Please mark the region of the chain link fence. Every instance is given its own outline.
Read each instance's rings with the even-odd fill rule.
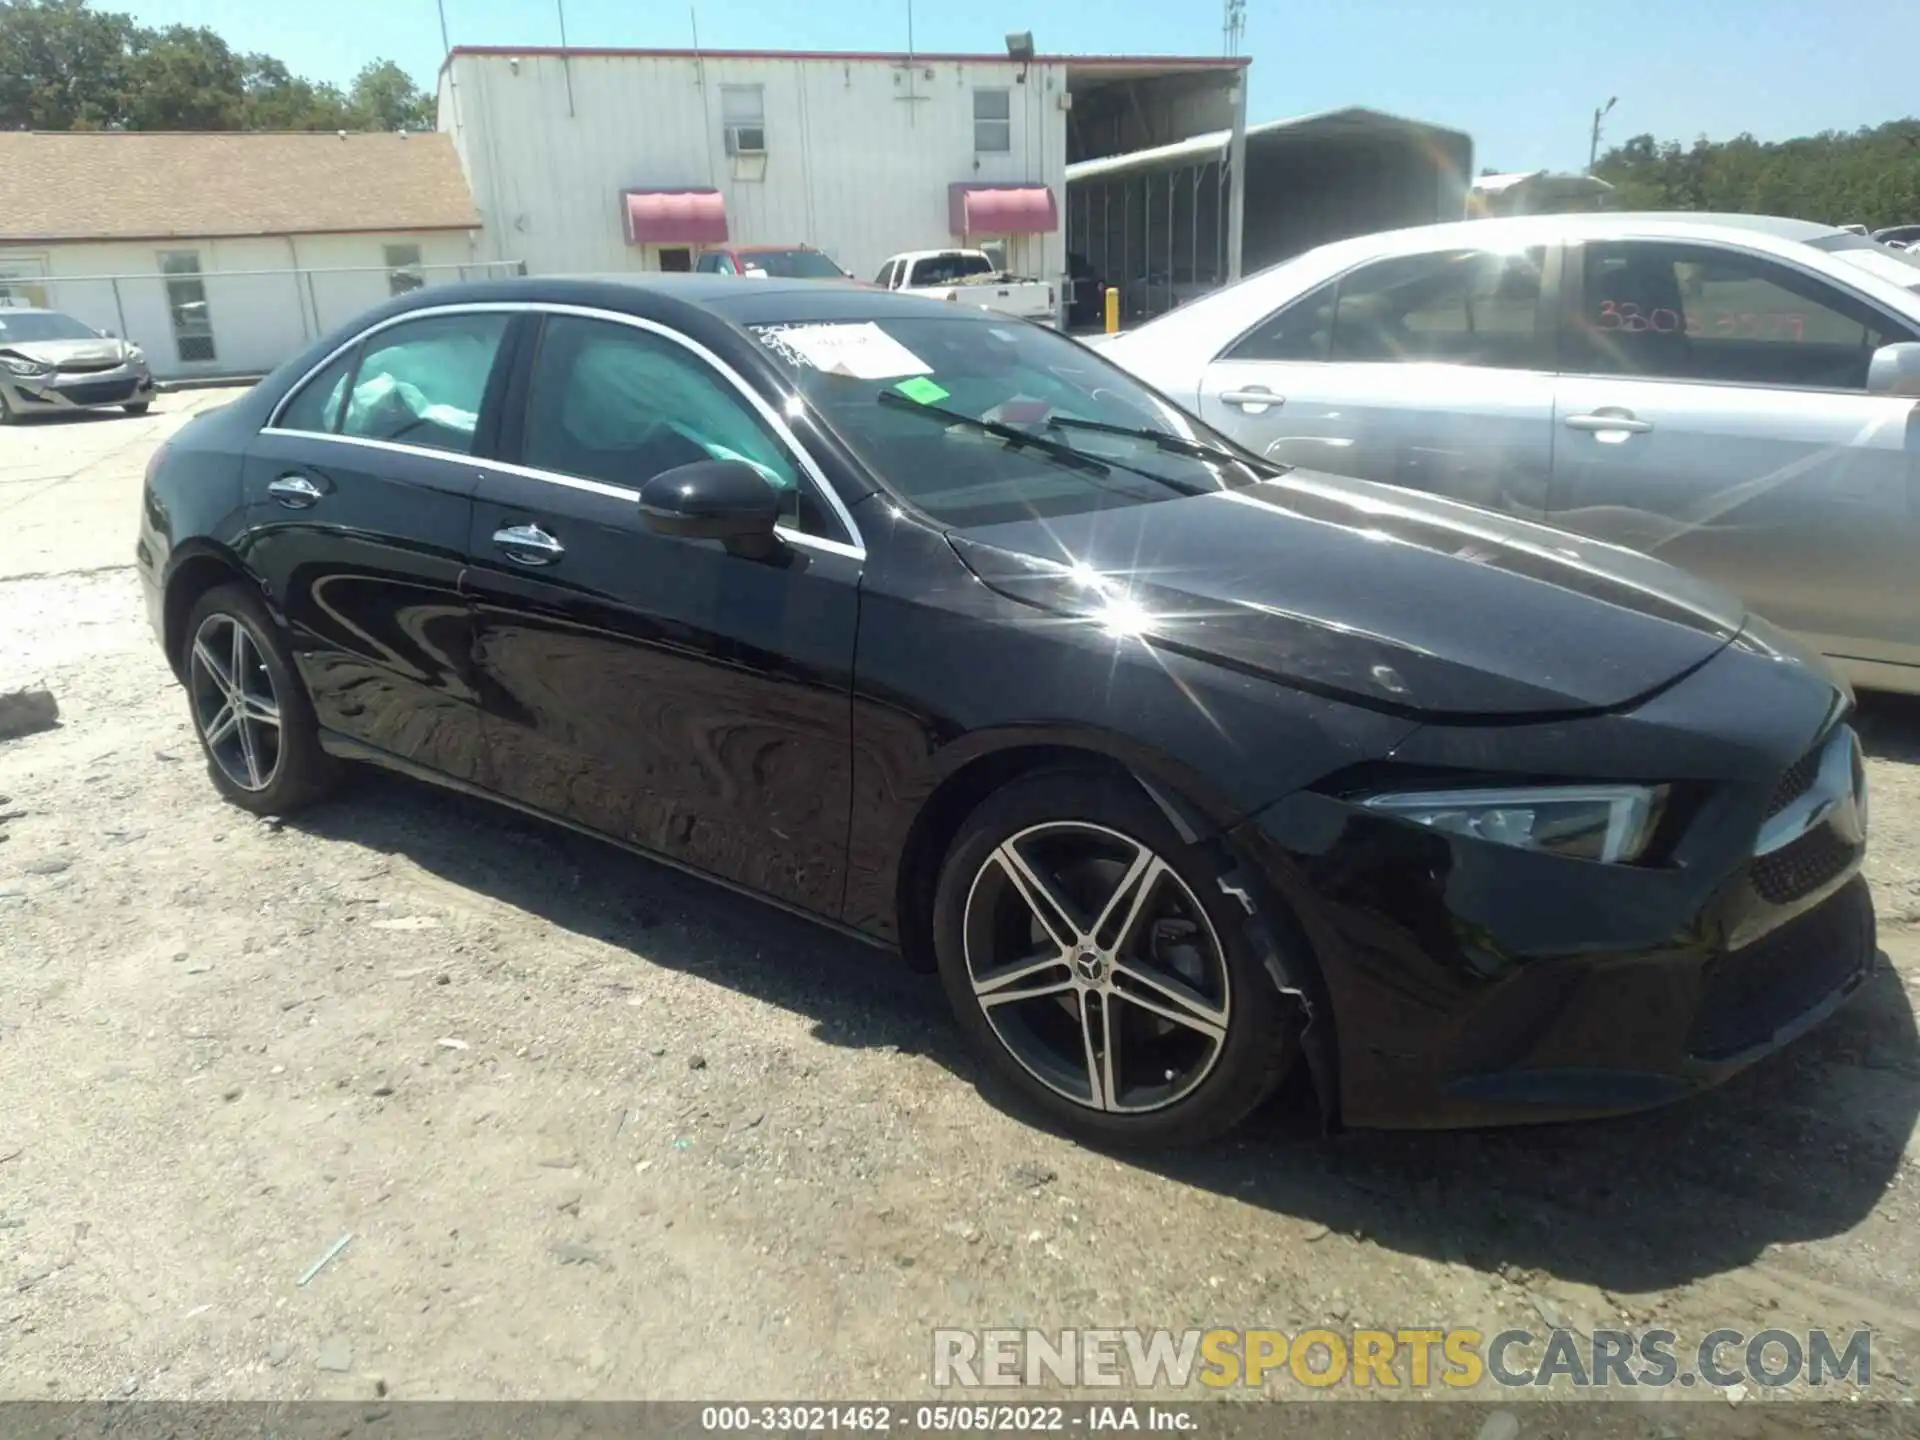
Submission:
[[[134,341],[144,349],[154,375],[163,380],[232,378],[263,375],[351,318],[392,296],[420,288],[525,275],[524,261],[498,261],[407,266],[213,271],[183,270],[146,274],[10,277],[0,285],[0,306],[34,305],[61,311],[102,332]]]

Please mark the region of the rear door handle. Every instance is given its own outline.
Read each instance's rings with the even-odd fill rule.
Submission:
[[[1618,432],[1634,434],[1650,432],[1654,427],[1651,422],[1641,420],[1629,414],[1600,412],[1591,414],[1569,415],[1564,418],[1564,424],[1571,429],[1584,432]]]
[[[496,531],[492,538],[494,544],[516,563],[527,566],[545,566],[564,556],[565,547],[559,540],[536,524],[506,526]]]
[[[322,498],[325,492],[322,487],[306,477],[298,474],[288,474],[273,480],[267,487],[268,494],[284,507],[292,509],[310,508]]]
[[[1257,414],[1271,407],[1276,407],[1284,404],[1284,397],[1263,386],[1254,385],[1243,388],[1223,391],[1218,398],[1224,403],[1242,408],[1250,413]]]

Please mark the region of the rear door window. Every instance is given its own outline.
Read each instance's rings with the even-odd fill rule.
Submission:
[[[1587,244],[1582,255],[1582,301],[1567,338],[1567,369],[1581,373],[1726,383],[1864,391],[1871,353],[1881,345],[1912,338],[1872,307],[1827,282],[1769,258],[1730,249],[1646,240]]]
[[[1449,363],[1505,369],[1546,369],[1540,319],[1544,248],[1507,253],[1476,250],[1453,250],[1382,260],[1364,266],[1291,302],[1249,333],[1222,358],[1235,360],[1328,361],[1336,363]]]
[[[472,454],[482,399],[511,316],[503,311],[421,317],[379,331],[364,341],[338,427],[341,434]]]

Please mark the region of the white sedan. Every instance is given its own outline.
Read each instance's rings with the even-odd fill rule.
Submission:
[[[1308,252],[1099,345],[1103,353],[1253,449],[1279,461],[1430,491],[1647,551],[1728,585],[1763,615],[1801,634],[1867,688],[1920,691],[1920,258],[1825,224],[1747,216],[1592,214],[1479,220],[1355,238]]]

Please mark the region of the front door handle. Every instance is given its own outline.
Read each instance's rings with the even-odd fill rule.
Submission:
[[[492,542],[513,561],[525,566],[545,566],[564,556],[565,548],[561,542],[536,524],[505,526],[494,533]]]
[[[1259,414],[1271,407],[1276,407],[1284,404],[1284,397],[1263,386],[1254,385],[1243,388],[1223,391],[1219,397],[1223,403],[1239,407],[1250,414]]]
[[[318,502],[325,493],[321,487],[306,477],[298,474],[288,474],[273,480],[267,487],[268,494],[284,507],[292,509],[302,509],[309,508]]]
[[[1635,434],[1650,432],[1654,427],[1651,422],[1641,420],[1627,412],[1610,412],[1603,411],[1590,414],[1569,415],[1564,418],[1564,424],[1571,429],[1588,433],[1615,432]]]

